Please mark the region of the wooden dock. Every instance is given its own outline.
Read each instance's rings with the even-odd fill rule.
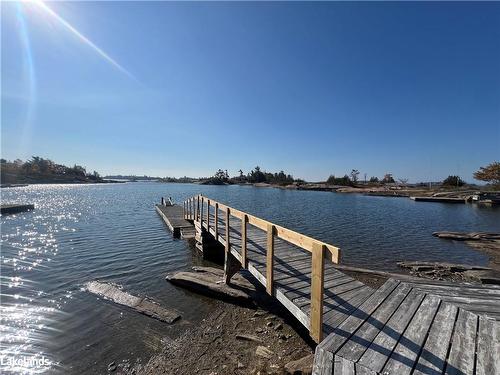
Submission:
[[[196,196],[184,202],[185,219],[193,222],[202,233],[200,237],[210,235],[225,247],[226,256],[231,253],[266,289],[267,293],[273,296],[305,326],[317,344],[314,369],[314,374],[442,374],[499,374],[500,348],[500,322],[494,319],[500,319],[500,287],[440,283],[408,277],[404,280],[390,279],[376,291],[336,269],[335,264],[339,262],[340,252],[338,248],[285,228],[202,196]]]
[[[411,199],[418,202],[428,202],[449,203],[454,203],[463,204],[467,202],[464,198],[446,197],[410,197],[410,199]]]
[[[0,208],[0,212],[2,215],[9,214],[13,214],[32,210],[35,208],[34,204],[2,204]]]
[[[194,238],[195,232],[193,224],[184,218],[184,211],[182,206],[178,205],[171,205],[167,206],[162,204],[156,204],[156,210],[175,237],[181,237],[187,239]]]

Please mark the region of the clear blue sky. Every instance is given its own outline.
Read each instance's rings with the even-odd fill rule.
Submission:
[[[371,176],[388,172],[411,181],[437,180],[455,173],[470,181],[477,168],[500,158],[500,3],[335,3],[57,2],[46,4],[126,71],[113,64],[40,6],[2,2],[2,157],[12,159],[39,155],[64,164],[78,163],[104,174],[131,174],[207,176],[220,167],[235,175],[240,168],[247,172],[256,165],[270,171],[284,170],[306,180],[322,180],[330,174],[342,175],[355,168]]]

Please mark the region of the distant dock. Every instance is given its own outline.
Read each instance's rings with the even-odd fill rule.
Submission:
[[[156,205],[156,210],[168,227],[173,233],[174,237],[181,237],[185,239],[194,238],[195,236],[195,232],[194,225],[190,222],[184,218],[184,210],[182,206],[176,205],[162,199],[162,203]]]
[[[415,201],[428,202],[450,203],[462,203],[463,205],[467,201],[463,198],[443,197],[411,197],[409,198]]]
[[[13,214],[32,210],[35,208],[34,204],[2,204],[1,207],[1,212],[0,212],[2,215],[9,214]]]

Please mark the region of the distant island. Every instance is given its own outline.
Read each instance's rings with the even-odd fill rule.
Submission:
[[[144,176],[130,175],[108,175],[103,178],[108,180],[125,181],[135,182],[144,181],[159,182],[180,183],[194,183],[200,180],[197,178],[185,177],[187,176],[177,178],[173,177],[158,177],[143,175]]]
[[[78,165],[70,167],[56,163],[49,159],[45,159],[34,155],[30,160],[24,161],[18,159],[13,161],[9,161],[5,159],[0,159],[0,180],[2,187],[7,187],[13,185],[25,184],[72,183],[103,183],[110,182],[105,180],[95,171],[88,173],[85,167]]]

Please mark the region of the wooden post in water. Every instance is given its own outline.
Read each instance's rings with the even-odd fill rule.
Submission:
[[[242,222],[241,233],[241,261],[242,267],[246,269],[248,267],[247,254],[247,227],[248,217],[245,213],[241,221]]]
[[[219,213],[218,203],[216,203],[215,205],[214,220],[214,224],[215,238],[218,242],[218,211]]]
[[[322,341],[323,332],[322,328],[323,324],[323,306],[324,284],[324,257],[326,249],[324,245],[318,242],[315,242],[312,249],[311,288],[310,333],[311,337],[318,343]]]
[[[266,290],[269,295],[273,295],[274,291],[274,279],[273,281],[274,273],[274,236],[275,228],[273,224],[268,224],[267,229],[267,243],[266,266]]]

